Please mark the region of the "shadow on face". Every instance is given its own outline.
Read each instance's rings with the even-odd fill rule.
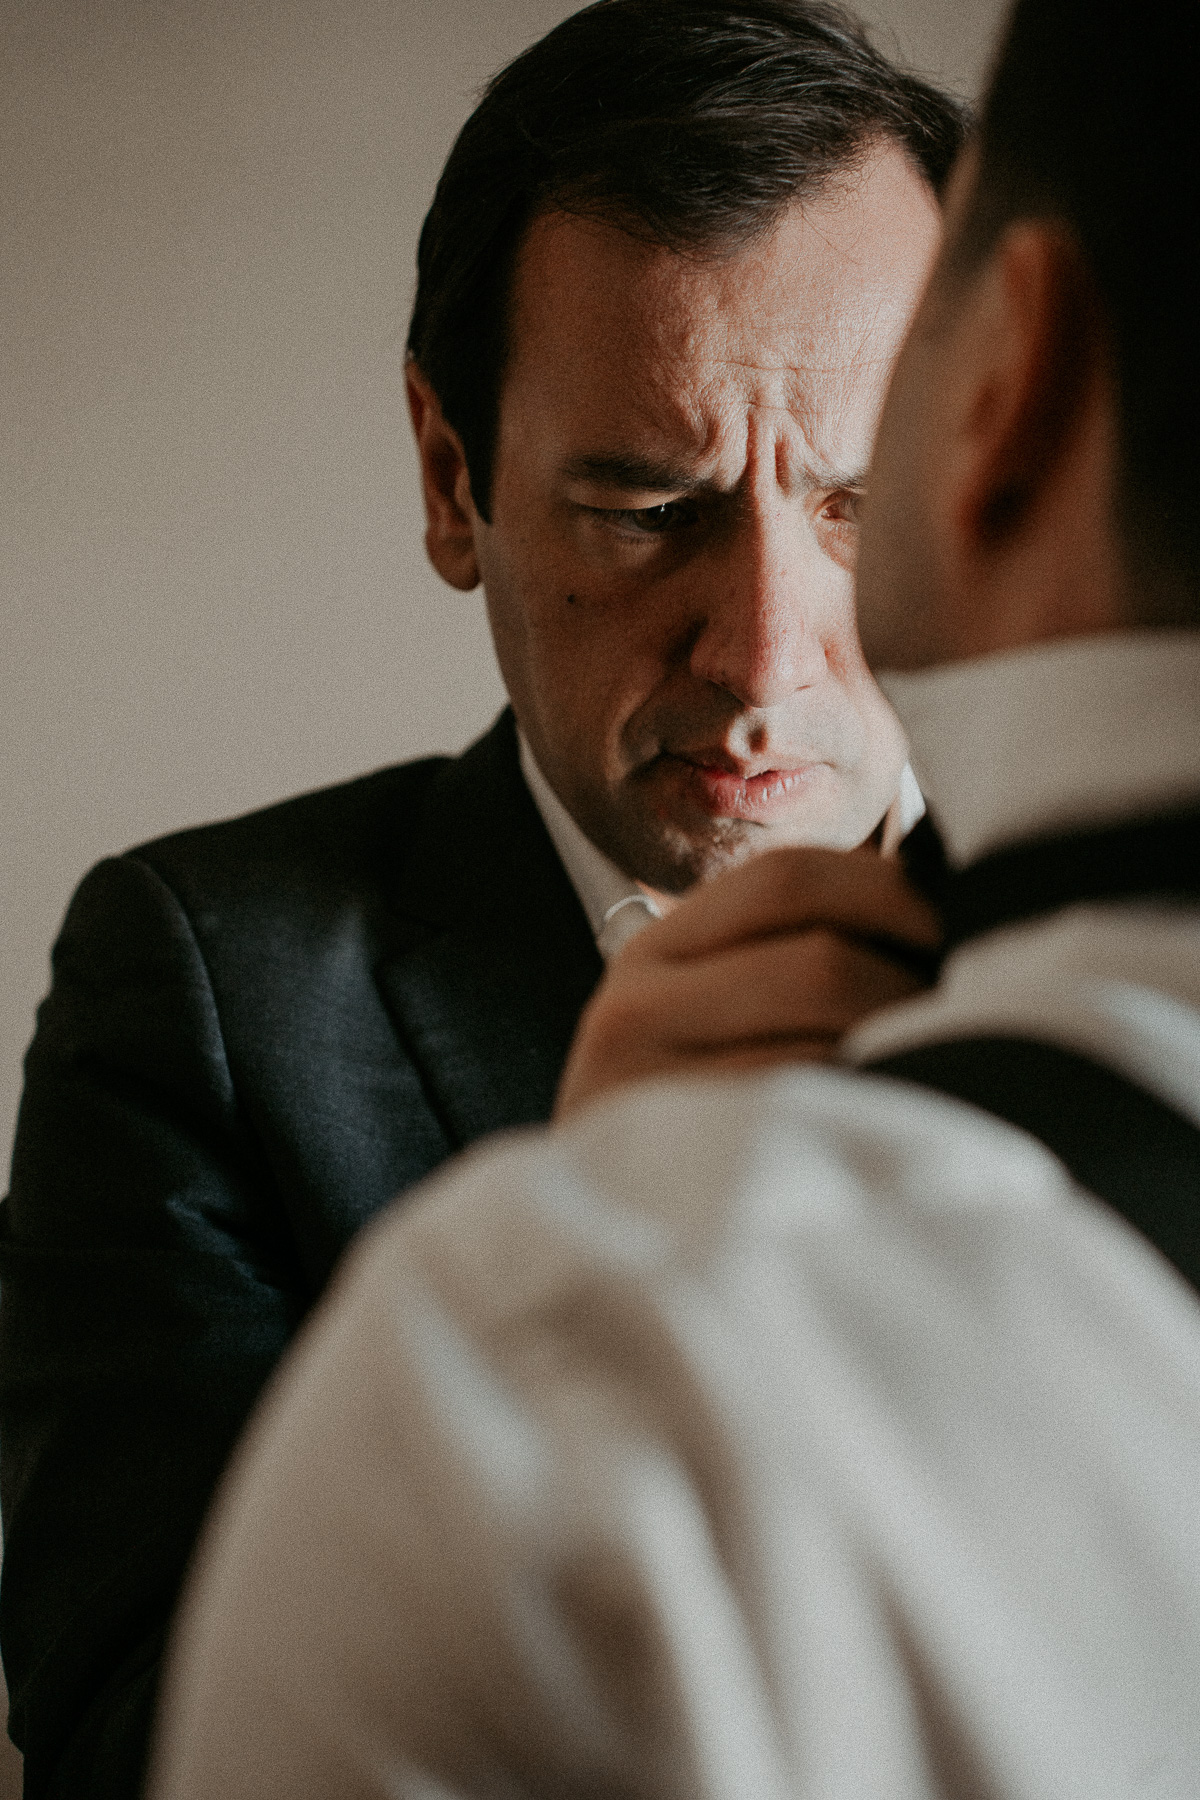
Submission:
[[[971,216],[979,173],[974,151],[967,151],[956,170],[946,210],[946,246],[894,371],[872,461],[871,500],[859,561],[858,610],[862,639],[873,668],[897,671],[969,659],[1048,641],[1106,632],[1143,622],[1144,596],[1134,591],[1117,520],[1122,461],[1111,343],[1092,271],[1071,229],[1051,214],[1012,218],[983,253],[964,259],[960,235]]]
[[[631,875],[669,892],[768,847],[796,842],[851,847],[869,834],[892,800],[905,754],[898,726],[864,665],[856,632],[853,591],[858,507],[882,395],[935,248],[940,215],[926,182],[899,148],[879,148],[812,199],[785,212],[768,234],[725,254],[680,255],[594,220],[550,213],[531,225],[515,269],[489,524],[465,501],[500,662],[519,719],[542,770],[590,837]]]

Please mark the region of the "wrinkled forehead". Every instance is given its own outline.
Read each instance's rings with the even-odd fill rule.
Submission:
[[[509,357],[501,398],[501,430],[619,440],[645,432],[681,443],[709,443],[721,423],[765,408],[793,416],[808,431],[858,434],[875,413],[936,244],[937,206],[924,182],[900,152],[888,151],[810,200],[787,210],[768,231],[733,251],[681,254],[647,243],[604,223],[552,213],[534,220],[517,259],[510,305]]]

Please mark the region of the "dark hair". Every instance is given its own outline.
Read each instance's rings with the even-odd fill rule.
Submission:
[[[950,266],[972,267],[1014,218],[1046,217],[1065,223],[1086,257],[1109,336],[1117,381],[1123,470],[1121,512],[1125,535],[1143,571],[1167,576],[1167,589],[1183,580],[1183,612],[1196,613],[1195,585],[1200,569],[1200,338],[1197,233],[1200,220],[1200,9],[1195,0],[1156,0],[1152,17],[1136,5],[1099,5],[1096,0],[1020,0],[1013,13],[990,84],[979,132],[980,168],[970,209],[950,254]]]
[[[422,230],[418,254],[418,285],[408,345],[462,441],[476,507],[487,518],[511,275],[520,241],[533,216],[550,209],[595,216],[675,250],[734,248],[769,227],[790,202],[811,192],[882,136],[901,144],[939,192],[964,136],[964,108],[923,81],[896,68],[875,50],[849,13],[819,0],[745,0],[739,5],[703,0],[601,0],[562,22],[493,78],[453,147]]]

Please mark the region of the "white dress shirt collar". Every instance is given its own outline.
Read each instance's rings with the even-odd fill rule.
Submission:
[[[660,915],[657,905],[639,884],[596,848],[564,806],[541,771],[522,732],[518,731],[520,766],[535,803],[587,917],[600,952],[606,962],[643,926]]]
[[[912,763],[952,865],[960,867],[1005,844],[1169,807],[1200,793],[1200,631],[1133,631],[1040,645],[923,671],[883,675],[880,682],[909,735]]]

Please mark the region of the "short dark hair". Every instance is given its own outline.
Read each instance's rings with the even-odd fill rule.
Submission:
[[[551,31],[495,76],[453,146],[420,236],[417,293],[407,345],[463,444],[475,505],[488,518],[499,395],[507,348],[507,303],[517,249],[532,218],[548,210],[594,216],[677,251],[735,247],[770,227],[789,202],[808,195],[880,137],[899,143],[939,192],[964,136],[965,112],[959,103],[883,58],[847,11],[819,0],[598,0]]]
[[[1121,523],[1137,563],[1161,575],[1194,620],[1200,563],[1200,297],[1196,236],[1200,210],[1200,9],[1195,0],[1156,0],[1152,16],[1132,5],[1104,6],[1093,0],[1018,0],[982,108],[976,188],[948,261],[969,271],[1008,224],[1019,218],[1049,218],[1066,225],[1086,259],[1110,342],[1118,393],[1122,464]]]

